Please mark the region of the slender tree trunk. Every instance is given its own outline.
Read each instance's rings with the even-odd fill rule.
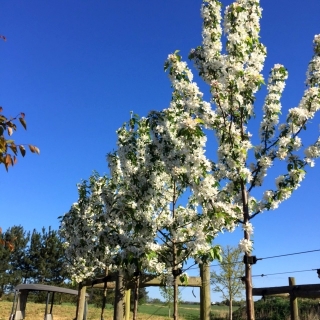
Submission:
[[[229,300],[229,320],[232,320],[232,302],[233,302],[231,297]]]
[[[173,289],[174,293],[173,300],[173,316],[174,320],[178,320],[178,292],[177,275],[178,277],[177,271],[178,273],[177,266],[177,251],[176,242],[175,244],[176,239],[173,238],[172,241],[173,265]],[[174,186],[173,205],[172,216],[174,221],[175,216],[175,212],[176,192],[176,186],[174,182]]]
[[[101,313],[101,320],[104,320],[104,312],[106,304],[107,296],[107,281],[104,283],[103,298]],[[108,276],[108,268],[106,268],[105,271],[105,276]]]
[[[135,320],[137,319],[138,307],[139,288],[140,284],[140,272],[138,269],[138,275],[136,277],[135,287],[134,298],[134,303],[133,316],[133,320]]]
[[[173,280],[173,289],[174,293],[173,300],[173,316],[174,320],[178,320],[178,290],[177,275],[178,269],[177,271],[176,264],[176,246],[174,242],[173,245],[173,266],[174,264],[173,275],[174,279]]]
[[[254,312],[254,308],[252,292],[252,279],[251,266],[248,262],[245,265],[245,276],[246,298],[246,304],[247,320],[253,320],[255,319]],[[244,218],[243,221],[245,225],[249,220],[249,213],[248,202],[247,191],[245,187],[244,183],[241,183],[242,194],[243,208],[243,216]],[[250,236],[245,230],[244,233],[244,239],[250,240]],[[250,257],[252,255],[249,253],[245,253],[246,258]]]
[[[245,267],[245,276],[246,296],[246,306],[247,316],[247,320],[253,320],[255,319],[254,314],[254,309],[252,293],[252,279],[251,266],[250,264],[246,264]],[[251,256],[249,255],[251,254],[246,254],[247,257]]]
[[[104,320],[104,312],[106,304],[107,294],[107,282],[104,283],[103,296],[102,303],[101,312],[100,319],[103,320]]]
[[[123,284],[124,280],[123,270],[119,269],[118,273],[117,274],[116,284],[115,297],[114,316],[114,320],[123,320],[123,315],[124,311],[123,306],[124,308],[124,296],[125,292],[124,283]]]

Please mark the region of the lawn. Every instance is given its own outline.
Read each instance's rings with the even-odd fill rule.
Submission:
[[[168,307],[159,304],[151,305],[153,304],[139,305],[138,316],[138,320],[163,320],[168,319]],[[70,320],[74,318],[76,308],[74,305],[66,304],[61,305],[54,305],[53,310],[53,316],[54,320]],[[26,312],[26,320],[43,320],[44,315],[45,305],[43,304],[28,302]],[[179,319],[194,320],[199,319],[199,313],[200,305],[192,305],[184,304],[179,306]],[[7,320],[11,312],[12,303],[7,301],[0,301],[0,320]],[[101,309],[97,308],[90,304],[88,310],[87,320],[95,320],[100,318]],[[212,306],[212,310],[215,315],[224,316],[228,310],[227,307],[219,306]],[[113,311],[111,305],[108,305],[104,313],[105,315],[105,319],[112,319],[113,315]],[[132,313],[129,318],[132,319]],[[172,317],[172,310],[171,315]]]

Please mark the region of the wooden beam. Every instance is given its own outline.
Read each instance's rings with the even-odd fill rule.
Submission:
[[[163,282],[162,278],[154,275],[141,275],[140,286],[140,287],[157,286],[163,286]],[[187,284],[183,283],[182,284],[178,278],[178,284],[179,286],[190,287],[200,287],[202,286],[200,277],[190,277],[188,278],[188,282]],[[101,279],[97,279],[97,281],[86,281],[86,285],[91,287],[93,283],[93,288],[103,288],[104,286],[104,282],[101,277]],[[126,287],[129,289],[133,289],[134,287],[134,280],[131,280],[126,283]],[[115,287],[115,282],[111,281],[108,280],[107,284],[107,288],[110,289],[114,289]]]
[[[157,286],[163,286],[163,280],[161,277],[155,276],[145,275],[141,275],[140,286],[140,287]],[[178,286],[193,287],[200,287],[202,286],[200,277],[189,277],[188,279],[188,283],[186,284],[181,282],[179,278],[177,279],[178,285]],[[132,281],[132,285],[134,284]]]
[[[273,287],[257,288],[253,288],[251,293],[255,296],[261,296],[277,294],[285,293],[289,293],[289,294],[294,292],[298,298],[300,293],[304,293],[310,291],[315,292],[320,291],[320,284],[310,284],[308,285],[301,285],[289,286]]]
[[[111,274],[101,278],[89,279],[86,280],[82,282],[82,285],[85,286],[89,287],[94,286],[98,284],[102,284],[102,288],[105,282],[112,282],[116,281],[116,273],[112,273],[114,274]]]
[[[302,292],[296,293],[296,296],[300,298],[320,298],[320,291],[315,291],[313,292],[311,291],[307,292]]]

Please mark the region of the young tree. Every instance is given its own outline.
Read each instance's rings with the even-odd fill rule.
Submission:
[[[210,86],[212,106],[202,101],[202,94],[192,79],[192,73],[177,52],[169,56],[165,66],[169,71],[171,80],[178,93],[178,103],[182,109],[192,111],[192,116],[189,122],[189,129],[201,126],[215,132],[218,144],[218,159],[212,163],[213,180],[220,184],[220,188],[212,203],[217,218],[222,213],[237,213],[238,223],[242,224],[245,238],[240,241],[240,246],[245,253],[246,260],[245,273],[247,316],[248,320],[254,319],[254,309],[252,295],[252,280],[250,259],[252,248],[250,237],[252,230],[251,220],[262,211],[277,208],[281,202],[289,198],[294,190],[298,188],[305,175],[305,166],[314,164],[314,159],[320,156],[320,138],[304,150],[304,154],[300,152],[302,142],[298,136],[319,109],[320,105],[320,34],[314,37],[314,56],[309,64],[306,83],[307,87],[298,106],[290,109],[284,122],[278,125],[281,112],[280,100],[288,73],[284,66],[277,64],[272,68],[267,87],[268,91],[263,108],[264,112],[260,126],[260,144],[254,146],[248,129],[251,118],[255,115],[254,108],[255,94],[264,83],[262,70],[266,54],[266,49],[259,39],[261,11],[258,0],[238,0],[226,7],[224,17],[224,38],[222,38],[221,17],[221,3],[217,0],[203,0],[202,12],[203,22],[203,44],[190,52],[189,58],[193,60],[203,80]],[[284,173],[276,178],[276,189],[266,190],[260,200],[252,195],[253,189],[262,185],[268,169],[277,161],[287,161],[287,167]],[[226,43],[224,50],[222,42],[225,38]],[[181,103],[181,96],[186,97]]]
[[[197,260],[210,261],[219,257],[220,248],[211,244],[212,240],[223,227],[230,227],[235,222],[231,219],[223,219],[225,215],[221,214],[219,219],[213,218],[211,205],[207,201],[209,196],[214,196],[215,185],[210,176],[211,166],[204,154],[204,134],[196,122],[192,119],[189,111],[185,112],[184,108],[179,108],[178,100],[182,101],[184,97],[179,97],[179,93],[175,89],[170,107],[162,112],[153,112],[146,118],[131,117],[130,126],[123,126],[118,132],[118,157],[123,179],[127,185],[122,189],[127,191],[124,198],[128,205],[124,211],[133,212],[128,219],[137,228],[134,237],[144,238],[145,246],[140,249],[142,253],[141,257],[148,255],[150,260],[146,265],[148,271],[156,263],[158,272],[166,275],[166,284],[174,288],[174,318],[178,319],[178,290],[177,279],[181,274],[182,265],[191,257]],[[191,191],[189,197],[184,197],[186,190]],[[189,127],[190,123],[195,122],[195,126]]]
[[[213,291],[220,292],[222,295],[223,299],[229,301],[229,320],[232,320],[232,305],[235,298],[239,298],[242,296],[242,292],[245,288],[242,279],[244,275],[244,265],[242,261],[242,252],[240,248],[233,248],[228,246],[222,249],[222,262],[219,263],[220,267],[220,272],[213,271],[211,274],[211,284],[213,287]]]
[[[174,303],[175,296],[174,292],[174,288],[171,286],[160,286],[159,289],[161,295],[164,300],[165,303],[168,307],[168,316],[170,319],[171,315],[171,309]],[[178,292],[177,297],[178,295],[177,303],[180,303],[182,299],[182,296],[180,290],[178,290]]]

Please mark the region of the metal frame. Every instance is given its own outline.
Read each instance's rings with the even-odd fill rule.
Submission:
[[[55,293],[61,293],[74,295],[78,295],[78,291],[76,290],[53,286],[40,284],[20,284],[15,287],[15,292],[13,304],[11,314],[8,320],[21,320],[25,319],[25,313],[28,295],[30,291],[43,291],[47,292],[47,296],[45,309],[44,320],[53,320],[53,316],[52,314],[54,298]],[[86,294],[85,308],[84,313],[83,320],[86,320],[87,308],[87,299],[89,295]],[[50,303],[50,310],[48,313],[49,307],[48,309]]]

